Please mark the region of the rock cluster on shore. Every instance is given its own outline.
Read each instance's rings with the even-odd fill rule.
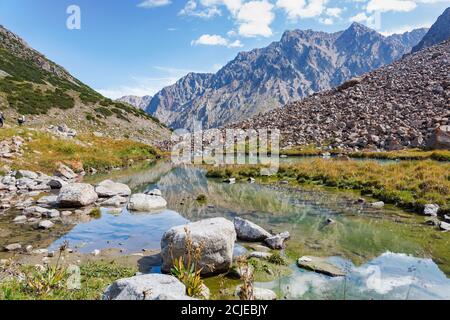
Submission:
[[[109,180],[104,181],[95,186],[87,183],[78,182],[84,172],[81,168],[79,173],[75,173],[72,169],[63,164],[59,164],[54,176],[50,176],[43,173],[26,170],[9,171],[5,176],[0,176],[0,215],[10,210],[14,210],[15,216],[11,218],[11,222],[16,224],[33,225],[36,229],[47,230],[53,228],[57,223],[74,214],[83,215],[90,215],[94,207],[126,207],[128,203],[132,203],[129,207],[136,208],[136,198],[140,199],[138,206],[141,211],[154,211],[156,198],[158,209],[164,209],[167,203],[158,189],[153,191],[159,195],[146,195],[141,199],[141,194],[131,196],[131,190],[127,185]],[[4,247],[4,251],[13,251],[22,250],[22,245],[11,244]]]

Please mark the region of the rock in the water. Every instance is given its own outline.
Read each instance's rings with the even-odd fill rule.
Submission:
[[[259,301],[270,301],[277,300],[277,296],[276,293],[269,289],[254,287],[253,290],[253,296],[254,300]],[[242,289],[241,285],[236,288],[235,296],[240,296],[240,294]]]
[[[10,252],[14,251],[18,251],[22,249],[22,248],[21,244],[17,243],[13,243],[15,244],[11,244],[7,245],[4,247],[5,251],[9,251]]]
[[[285,241],[289,239],[290,237],[290,233],[288,232],[283,232],[285,233],[278,234],[265,239],[265,243],[271,248],[277,250],[283,249],[285,245]]]
[[[129,278],[117,280],[107,288],[102,297],[103,300],[173,300],[184,300],[189,299],[186,295],[186,286],[173,276],[161,274],[147,274]]]
[[[307,256],[300,258],[297,262],[298,266],[301,268],[319,273],[329,276],[334,277],[345,276],[346,274],[344,271],[329,262],[324,258]]]
[[[371,204],[371,207],[381,209],[379,208],[383,208],[385,205],[386,204],[382,201],[378,201],[380,202],[375,202]]]
[[[81,207],[89,205],[95,203],[99,197],[95,191],[94,187],[89,184],[79,183],[74,183],[65,186],[61,189],[58,198],[58,202],[60,207],[65,207],[69,208],[74,207]]]
[[[115,196],[113,197],[108,199],[100,203],[101,206],[110,207],[122,207],[128,200],[127,198],[120,196]]]
[[[426,204],[424,210],[424,215],[426,215],[436,217],[438,214],[440,208],[439,205],[435,204]]]
[[[161,190],[157,189],[154,189],[150,190],[146,192],[144,193],[148,195],[149,195],[162,197],[162,193]]]
[[[132,211],[149,212],[160,210],[166,208],[167,204],[166,200],[159,196],[155,196],[143,194],[133,194],[130,199],[128,205],[128,209]]]
[[[248,254],[248,258],[254,258],[268,260],[272,255],[272,254],[267,252],[263,252],[253,251],[255,252],[251,252]]]
[[[53,227],[54,225],[54,223],[48,220],[44,220],[39,223],[39,228],[42,229],[49,229]]]
[[[161,253],[163,260],[162,270],[168,273],[173,265],[173,258],[177,258],[181,256],[185,256],[186,250],[185,245],[186,233],[188,229],[192,242],[198,246],[202,243],[203,248],[198,267],[203,269],[201,274],[206,275],[228,271],[232,264],[234,246],[236,239],[236,233],[233,223],[223,218],[213,218],[172,228],[165,233],[161,241]]]
[[[131,189],[126,185],[121,183],[117,183],[110,180],[106,180],[102,182],[95,188],[95,190],[100,198],[107,198],[117,196],[123,196],[127,197],[131,195]]]
[[[270,233],[254,223],[248,220],[247,220],[238,217],[234,219],[234,224],[238,238],[245,241],[263,241],[269,237],[271,237]]]

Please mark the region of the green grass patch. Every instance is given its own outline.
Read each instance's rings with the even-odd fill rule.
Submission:
[[[124,267],[111,263],[91,262],[80,266],[81,276],[81,289],[77,290],[69,290],[62,285],[61,287],[56,287],[48,292],[39,293],[29,287],[26,282],[21,281],[16,278],[5,280],[0,283],[0,300],[99,300],[106,287],[116,280],[134,276],[137,270],[134,268]],[[28,266],[24,266],[19,269],[26,274],[39,272],[32,267]]]
[[[160,157],[160,152],[153,147],[142,143],[124,139],[120,140],[107,137],[97,137],[92,134],[81,134],[74,140],[67,140],[57,138],[51,134],[46,132],[23,129],[2,129],[0,132],[0,139],[6,139],[15,136],[20,136],[24,138],[31,138],[31,140],[24,145],[24,155],[22,158],[13,160],[12,167],[16,169],[27,169],[35,171],[40,171],[52,174],[56,168],[58,162],[72,161],[81,162],[85,170],[93,168],[99,171],[107,171],[113,168],[127,166],[132,162],[136,162],[149,159],[155,159]]]

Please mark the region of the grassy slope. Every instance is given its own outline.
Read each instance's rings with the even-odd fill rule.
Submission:
[[[381,164],[374,162],[342,161],[336,160],[330,161],[318,159],[290,165],[282,165],[274,180],[289,180],[297,184],[315,184],[338,188],[359,190],[363,194],[370,194],[376,198],[420,213],[426,203],[438,203],[442,208],[441,213],[450,213],[450,164],[437,162],[428,160],[396,163],[390,164]],[[236,166],[238,167],[212,168],[208,171],[208,176],[221,178],[233,176],[238,178],[243,177],[258,177],[260,172],[258,166]]]
[[[24,156],[14,158],[11,164],[0,159],[0,166],[6,164],[10,165],[14,169],[27,169],[45,172],[51,174],[56,167],[58,162],[65,162],[70,165],[73,163],[81,163],[85,170],[92,168],[103,171],[116,167],[121,167],[126,166],[135,161],[151,159],[156,159],[160,153],[156,148],[145,144],[124,139],[116,139],[105,137],[98,138],[91,134],[81,134],[75,139],[62,139],[43,131],[24,129],[0,129],[0,140],[7,139],[14,136],[20,136],[26,140],[25,145],[22,147],[24,151]]]
[[[83,124],[83,129],[95,130],[110,133],[111,123],[119,127],[114,131],[123,137],[132,136],[135,130],[140,139],[145,138],[150,141],[167,137],[171,132],[156,119],[139,109],[123,103],[113,101],[104,97],[79,81],[73,78],[64,70],[52,62],[47,60],[38,53],[28,48],[24,48],[18,41],[14,46],[26,53],[19,57],[0,45],[0,69],[10,76],[3,77],[0,82],[0,110],[6,111],[9,118],[15,118],[18,114],[29,115],[29,120],[38,119],[38,124],[45,125],[59,119],[67,120],[65,115],[70,114],[69,119],[73,118]],[[36,63],[36,56],[43,59],[59,73],[57,74],[45,70]],[[58,109],[62,112],[54,112]],[[134,124],[134,130],[130,130]]]

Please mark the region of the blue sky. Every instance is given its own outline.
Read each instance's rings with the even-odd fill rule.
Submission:
[[[0,23],[26,40],[30,45],[67,69],[79,79],[107,96],[114,98],[128,94],[144,95],[153,94],[162,88],[173,83],[188,72],[214,72],[234,58],[238,52],[264,46],[279,39],[285,30],[296,29],[311,29],[331,32],[346,29],[354,20],[366,24],[385,34],[408,31],[417,27],[430,26],[450,4],[450,0],[0,0]],[[81,12],[81,30],[70,30],[66,27],[67,9],[71,5],[77,5]]]

